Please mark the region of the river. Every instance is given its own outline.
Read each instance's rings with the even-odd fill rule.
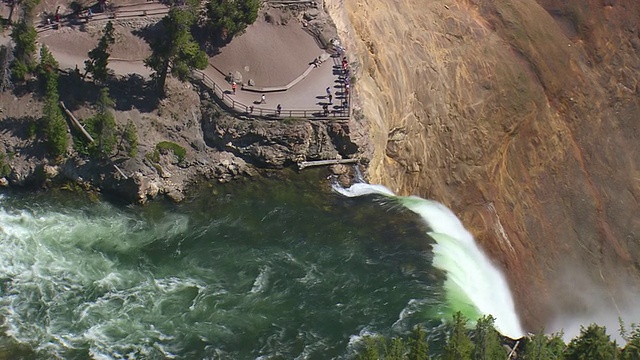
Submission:
[[[0,314],[5,322],[0,357],[16,358],[110,359],[114,358],[239,359],[273,358],[300,359],[350,358],[363,335],[376,333],[390,336],[405,335],[417,324],[425,325],[436,344],[442,339],[442,320],[458,309],[473,317],[493,310],[482,308],[482,301],[459,293],[471,282],[477,283],[479,279],[465,276],[470,259],[452,249],[452,240],[415,209],[424,205],[422,198],[399,198],[376,186],[332,190],[328,184],[299,180],[259,180],[243,184],[203,186],[182,204],[176,205],[158,201],[145,206],[124,206],[63,190],[40,193],[5,193],[0,195]],[[515,313],[497,316],[502,333],[520,332]],[[507,285],[488,279],[489,292]],[[456,217],[444,222],[455,227]],[[460,269],[457,257],[467,264]],[[481,277],[486,271],[471,270]],[[510,299],[508,288],[500,290]]]

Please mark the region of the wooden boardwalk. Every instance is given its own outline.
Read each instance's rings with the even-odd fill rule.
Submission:
[[[215,83],[213,79],[203,72],[199,70],[195,70],[192,72],[194,80],[199,81],[212,90],[215,96],[226,110],[230,111],[238,115],[250,117],[256,117],[272,119],[284,119],[289,118],[313,120],[348,120],[350,116],[350,99],[346,102],[347,106],[341,109],[332,109],[326,114],[320,109],[296,110],[283,110],[279,112],[276,109],[244,104],[236,100],[230,95],[228,90],[223,89]]]

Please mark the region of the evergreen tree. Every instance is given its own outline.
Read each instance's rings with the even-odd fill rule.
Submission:
[[[491,315],[480,317],[477,322],[474,334],[475,336],[474,340],[475,346],[473,352],[473,360],[490,360],[504,358],[506,354],[501,345],[501,341],[499,335],[494,326],[494,319]]]
[[[615,342],[610,340],[610,336],[606,332],[606,328],[595,324],[591,324],[586,328],[581,326],[581,330],[579,336],[571,340],[564,352],[565,359],[572,360],[590,360],[594,359],[605,360],[614,360],[619,358],[619,350]]]
[[[207,22],[210,32],[213,37],[214,43],[219,42],[225,43],[231,40],[235,36],[243,33],[248,25],[254,23],[257,17],[261,2],[260,0],[208,0],[206,8],[208,18]]]
[[[550,337],[544,334],[535,334],[527,340],[523,356],[525,360],[559,360],[563,359],[563,352],[565,345],[561,334],[555,334]]]
[[[466,329],[467,321],[461,313],[458,312],[454,314],[452,326],[449,335],[447,343],[444,349],[444,360],[467,360],[471,359],[472,349],[473,351],[473,344]]]
[[[430,358],[428,353],[429,351],[429,345],[426,339],[426,334],[421,326],[417,326],[414,330],[411,338],[409,341],[409,347],[408,360],[429,360]]]
[[[367,336],[364,339],[364,348],[362,352],[358,355],[357,360],[379,360],[380,358],[379,351],[379,347],[381,338],[376,336],[375,337]]]
[[[85,77],[87,73],[91,73],[94,79],[100,82],[106,81],[108,74],[108,68],[107,68],[110,55],[109,48],[115,41],[113,24],[109,20],[103,30],[103,34],[97,46],[88,53],[89,59],[85,61]]]
[[[47,80],[45,94],[45,103],[43,111],[44,134],[50,154],[55,157],[59,157],[65,154],[68,146],[68,127],[59,105],[58,82],[58,77],[56,72],[52,72],[51,76],[47,76]]]
[[[36,49],[36,45],[37,33],[33,25],[24,17],[19,23],[14,26],[10,35],[15,45],[14,48],[14,59],[11,65],[12,74],[15,79],[22,81],[26,79],[28,73],[29,73],[34,69],[35,63],[34,57]]]
[[[47,47],[43,44],[40,49],[40,62],[37,67],[38,75],[42,87],[46,90],[47,85],[50,77],[55,77],[57,82],[58,75],[57,73],[59,65],[57,61],[53,56]]]
[[[137,129],[133,121],[129,120],[124,130],[122,139],[125,151],[129,157],[135,157],[137,153],[138,143]]]
[[[389,345],[385,348],[384,360],[401,360],[405,359],[406,347],[403,340],[399,337],[395,337],[391,339]]]
[[[105,158],[111,155],[115,149],[116,141],[116,132],[115,119],[111,111],[114,101],[110,98],[108,88],[101,88],[100,98],[97,103],[98,111],[94,117],[87,119],[87,130],[94,138],[94,143],[90,145],[89,152],[94,156],[100,158]]]
[[[630,333],[627,333],[621,329],[621,334],[627,343],[623,349],[621,359],[626,360],[640,360],[640,327],[632,323]]]
[[[169,13],[161,22],[164,29],[163,35],[151,42],[152,55],[145,60],[145,65],[150,68],[155,72],[154,76],[157,82],[157,87],[161,95],[164,95],[166,79],[170,69],[172,74],[182,81],[186,81],[192,69],[204,69],[208,64],[207,55],[200,49],[198,44],[194,40],[190,32],[190,28],[195,20],[194,14],[188,10],[177,8],[172,8]]]

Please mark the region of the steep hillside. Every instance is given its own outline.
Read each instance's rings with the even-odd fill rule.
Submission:
[[[381,183],[401,194],[416,194],[437,199],[455,210],[496,262],[507,272],[522,317],[530,330],[568,325],[558,318],[578,318],[593,314],[593,309],[613,309],[612,318],[625,313],[626,290],[634,290],[640,278],[640,150],[640,128],[637,123],[640,110],[640,86],[637,79],[640,68],[640,1],[566,0],[455,0],[451,1],[385,0],[325,0],[327,9],[335,20],[356,69],[357,96],[370,126],[373,157],[369,170],[370,182]]]

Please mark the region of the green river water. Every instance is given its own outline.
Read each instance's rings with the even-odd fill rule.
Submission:
[[[437,342],[443,318],[452,311],[447,300],[447,272],[432,266],[434,241],[426,234],[428,228],[418,215],[392,198],[374,194],[349,198],[332,191],[328,184],[300,180],[256,181],[230,186],[204,186],[181,205],[157,202],[144,206],[121,206],[66,191],[50,191],[46,193],[8,193],[0,194],[0,314],[4,323],[0,357],[36,359],[167,359],[312,359],[351,358],[360,338],[365,334],[404,335],[419,323],[427,327]]]

